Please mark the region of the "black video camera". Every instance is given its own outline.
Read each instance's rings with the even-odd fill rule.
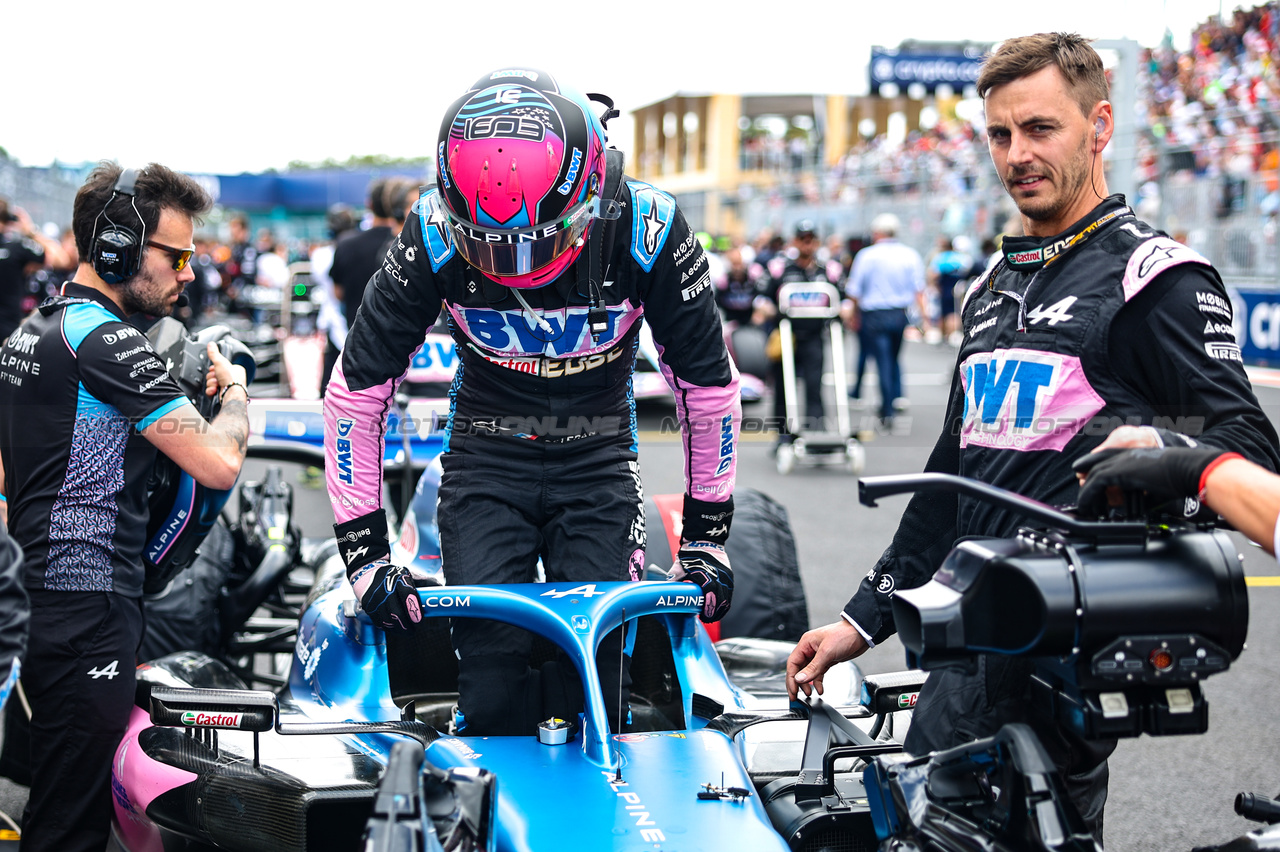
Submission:
[[[230,492],[203,487],[165,455],[159,455],[148,482],[149,517],[144,555],[145,572],[144,593],[150,595],[162,592],[175,575],[194,561],[197,549],[216,520]],[[245,369],[250,384],[257,370],[253,357],[245,345],[231,336],[231,330],[221,325],[211,326],[193,337],[179,321],[167,316],[152,326],[147,335],[160,360],[188,398],[206,420],[212,420],[220,408],[219,399],[205,394],[206,378],[210,363],[207,347],[209,342],[215,342],[224,357]]]
[[[951,666],[972,667],[980,653],[1035,658],[1031,695],[1035,708],[1086,739],[1201,733],[1208,728],[1208,708],[1199,685],[1204,678],[1227,669],[1243,650],[1248,624],[1248,599],[1241,557],[1226,533],[1203,526],[1155,526],[1142,522],[1086,522],[1019,495],[972,480],[941,474],[924,475],[867,478],[859,482],[861,502],[872,507],[880,496],[923,490],[949,490],[1001,506],[1026,517],[1036,526],[1021,529],[1015,538],[963,541],[952,550],[930,582],[916,589],[898,589],[891,602],[898,633],[908,652],[908,664],[926,670]]]

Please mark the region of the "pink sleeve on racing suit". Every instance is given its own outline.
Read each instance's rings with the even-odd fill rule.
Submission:
[[[730,362],[731,380],[723,387],[703,387],[679,380],[661,357],[663,348],[658,344],[662,373],[674,393],[678,417],[682,432],[686,460],[685,479],[685,493],[698,500],[718,503],[727,501],[732,496],[736,473],[736,453],[741,421],[741,405],[738,369]]]
[[[382,468],[387,414],[397,381],[392,380],[358,391],[348,389],[340,355],[327,388],[323,404],[325,432],[326,482],[336,521],[340,524],[382,508]]]

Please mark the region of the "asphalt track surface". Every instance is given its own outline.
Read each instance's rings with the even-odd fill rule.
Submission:
[[[1258,826],[1233,814],[1234,795],[1245,790],[1273,796],[1280,788],[1280,727],[1276,726],[1280,696],[1280,589],[1279,566],[1263,551],[1237,536],[1251,582],[1248,647],[1230,670],[1207,681],[1203,689],[1210,703],[1210,731],[1202,736],[1124,739],[1112,759],[1105,843],[1108,852],[1189,852],[1194,846],[1223,843]],[[739,448],[738,485],[764,491],[787,508],[796,540],[812,626],[832,621],[891,538],[908,497],[888,497],[872,510],[857,503],[856,476],[833,466],[802,465],[787,476],[779,475],[770,451],[772,437],[748,429]],[[919,473],[939,432],[955,351],[947,346],[908,342],[904,348],[905,392],[912,403],[890,431],[877,428],[873,409],[852,408],[853,422],[865,430],[867,458],[865,475]],[[683,489],[681,451],[671,427],[672,409],[652,404],[641,409],[641,465],[648,494],[677,493]],[[327,535],[327,503],[314,480],[298,479],[296,514],[305,535]],[[859,660],[865,672],[893,671],[905,667],[902,646],[892,638]],[[0,809],[18,819],[26,797],[26,789],[0,778]],[[1280,390],[1255,384],[1257,396],[1273,422],[1280,423]],[[768,401],[746,406],[747,422],[772,414]],[[261,475],[250,463],[243,477]],[[875,402],[874,380],[867,394]]]

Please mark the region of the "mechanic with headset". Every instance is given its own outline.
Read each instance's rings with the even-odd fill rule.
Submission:
[[[132,314],[169,315],[191,278],[193,222],[212,202],[194,180],[154,163],[137,172],[104,162],[96,167],[76,195],[72,225],[82,262],[59,296],[47,300],[0,348],[0,448],[11,531],[24,551],[23,580],[31,601],[30,637],[21,682],[31,708],[31,791],[24,815],[23,850],[102,850],[107,843],[111,810],[111,763],[134,700],[135,654],[141,638],[148,478],[159,450],[204,486],[223,489],[233,486],[245,456],[248,433],[246,375],[210,345],[206,394],[221,396],[222,409],[212,423],[205,421],[156,357],[148,339],[125,319]]]
[[[1269,469],[1280,463],[1276,432],[1256,402],[1232,334],[1231,305],[1217,272],[1198,254],[1137,220],[1120,195],[1107,197],[1101,154],[1115,131],[1105,72],[1097,52],[1080,36],[1057,33],[1010,39],[988,57],[977,83],[984,100],[990,151],[998,174],[1021,214],[1026,237],[1005,238],[1002,261],[972,284],[962,309],[964,332],[944,427],[925,470],[967,476],[1054,505],[1074,503],[1078,490],[1072,462],[1123,424],[1144,425],[1116,438],[1131,446],[1211,446],[1240,453]],[[1008,510],[949,493],[919,492],[912,498],[891,544],[845,607],[840,621],[804,634],[788,661],[788,691],[821,689],[823,674],[833,663],[857,656],[895,632],[890,600],[896,589],[917,587],[928,581],[958,539],[968,536],[1012,537],[1025,520]],[[1063,775],[1073,800],[1100,841],[1111,742],[1084,742],[1029,710],[1030,660],[984,655],[975,674],[935,670],[924,687],[904,746],[919,755],[994,734],[1007,721],[1031,723]]]
[[[672,576],[702,586],[704,621],[720,620],[731,606],[732,577],[724,547],[730,528],[740,410],[738,376],[723,343],[707,258],[671,195],[623,175],[620,153],[607,147],[603,123],[617,113],[603,96],[591,96],[611,109],[597,118],[587,98],[543,72],[514,66],[485,75],[448,108],[441,125],[437,149],[439,186],[426,190],[368,286],[325,397],[326,476],[349,577],[366,613],[383,629],[407,629],[422,618],[408,570],[391,564],[382,501],[382,445],[389,399],[444,304],[460,361],[451,390],[438,510],[443,572],[450,585],[533,582],[540,557],[550,582],[639,580],[645,568],[646,528],[631,380],[642,315],[660,349],[664,373],[675,394],[686,459],[682,538]],[[553,688],[528,667],[527,635],[513,628],[454,620],[453,641],[460,658],[458,730],[473,735],[533,732]],[[602,671],[616,676],[621,649],[616,631],[598,650]],[[622,683],[603,684],[614,719],[628,676],[623,665]]]

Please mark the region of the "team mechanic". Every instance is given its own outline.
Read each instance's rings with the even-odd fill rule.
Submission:
[[[74,200],[73,228],[81,263],[60,294],[44,302],[0,347],[0,447],[11,532],[24,551],[23,580],[31,601],[30,635],[21,681],[31,709],[31,789],[23,820],[23,850],[100,851],[107,845],[112,803],[112,758],[133,707],[136,652],[142,637],[143,551],[148,518],[147,485],[158,449],[205,486],[224,490],[233,486],[245,455],[248,429],[244,370],[223,358],[211,344],[206,393],[222,395],[222,409],[210,425],[176,385],[141,331],[125,319],[133,314],[168,316],[191,279],[193,220],[212,205],[207,193],[191,179],[154,163],[137,172],[103,162],[91,173]]]
[[[944,427],[925,470],[963,475],[1057,505],[1074,503],[1078,488],[1071,462],[1101,443],[1117,425],[1129,424],[1128,445],[1213,446],[1238,452],[1273,471],[1279,461],[1276,433],[1256,403],[1232,334],[1232,311],[1221,279],[1205,259],[1135,218],[1120,196],[1107,196],[1100,155],[1115,129],[1103,66],[1093,47],[1076,35],[1044,34],[1007,40],[986,60],[977,85],[985,103],[989,146],[997,172],[1020,211],[1026,237],[1005,239],[1003,260],[971,287],[962,311],[964,334]],[[803,635],[788,662],[789,692],[821,690],[823,673],[835,662],[854,657],[895,632],[889,600],[896,589],[922,586],[961,536],[1013,536],[1023,518],[970,498],[928,493],[912,498],[891,544],[844,609],[841,620]],[[1081,742],[1028,710],[1029,662],[984,656],[975,675],[934,671],[924,688],[905,745],[916,755],[991,735],[1007,721],[1031,723],[1065,776],[1071,795],[1100,841],[1109,756],[1115,742]]]
[[[765,290],[768,305],[776,315],[778,311],[779,291],[783,285],[819,282],[838,287],[842,270],[838,261],[820,263],[817,258],[819,242],[816,226],[812,220],[802,219],[795,225],[794,242],[795,256],[780,254],[771,257],[766,267],[769,276]],[[794,366],[797,393],[801,379],[804,383],[805,415],[803,431],[828,431],[822,394],[825,354],[824,334],[830,321],[821,318],[805,317],[791,320]],[[787,415],[787,400],[784,391],[784,367],[780,360],[773,362],[774,404],[773,416],[778,430],[777,444],[793,443],[796,436],[791,433]]]
[[[349,578],[367,614],[384,629],[408,628],[422,617],[407,569],[391,565],[380,489],[385,418],[393,390],[444,304],[460,361],[451,389],[438,511],[443,570],[450,585],[533,582],[539,557],[549,581],[639,580],[644,569],[646,532],[631,381],[642,315],[659,347],[665,377],[674,391],[687,459],[682,538],[672,577],[696,582],[704,592],[702,619],[715,622],[729,610],[733,585],[724,545],[730,529],[740,407],[737,373],[723,344],[707,258],[671,195],[623,175],[619,152],[607,150],[604,127],[586,98],[539,70],[508,68],[482,77],[446,111],[437,146],[439,187],[426,190],[368,286],[325,398],[326,476]],[[459,730],[475,735],[529,732],[573,690],[528,667],[527,635],[512,628],[454,620],[453,641],[459,656]],[[616,632],[597,650],[607,677],[617,678],[621,638]],[[614,710],[628,679],[624,666],[623,683],[603,683]]]

